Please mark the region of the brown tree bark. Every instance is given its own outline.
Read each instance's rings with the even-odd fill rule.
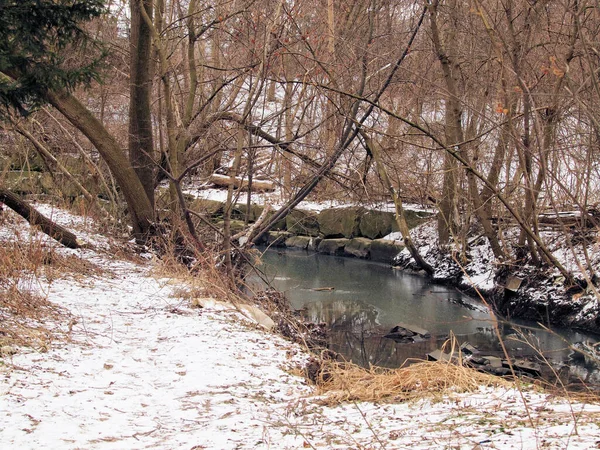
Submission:
[[[143,238],[152,233],[152,229],[154,221],[154,211],[151,203],[140,180],[128,160],[124,152],[114,138],[88,109],[84,106],[72,95],[64,91],[50,91],[46,94],[49,102],[58,110],[78,129],[92,142],[111,171],[119,186],[128,206],[134,233],[137,237]]]
[[[151,111],[151,95],[153,74],[151,30],[143,19],[140,7],[141,2],[151,19],[153,12],[153,0],[132,0],[130,4],[131,22],[130,47],[130,90],[129,113],[129,158],[132,166],[143,186],[150,203],[154,206],[154,189],[155,167],[153,159],[154,152]]]
[[[385,187],[388,191],[394,203],[396,213],[395,218],[400,231],[403,237],[404,244],[419,267],[425,271],[429,275],[433,275],[434,271],[433,267],[425,261],[414,244],[411,238],[408,223],[407,223],[401,199],[391,183],[386,169],[381,157],[380,143],[374,141],[364,133],[361,133],[369,150],[373,156],[379,176]]]

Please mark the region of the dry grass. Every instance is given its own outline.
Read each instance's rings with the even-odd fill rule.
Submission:
[[[484,386],[509,386],[510,382],[498,377],[482,373],[466,367],[446,362],[419,362],[406,367],[395,369],[388,369],[376,368],[367,369],[351,364],[328,361],[324,363],[317,383],[319,395],[325,395],[324,404],[332,405],[348,401],[361,401],[380,402],[384,401],[397,402],[418,399],[428,396],[435,397],[451,392],[470,392],[475,391]]]
[[[39,295],[25,291],[19,291],[14,287],[10,289],[0,289],[0,345],[3,349],[24,346],[33,348],[39,351],[46,351],[54,341],[67,339],[68,335],[68,330],[73,319],[69,312],[61,308]]]
[[[217,253],[208,248],[201,252],[195,251],[193,243],[185,241],[179,244],[173,244],[181,238],[181,234],[170,239],[163,239],[155,245],[160,249],[161,255],[153,271],[154,276],[162,278],[169,278],[180,286],[174,293],[183,299],[191,301],[195,298],[211,297],[223,301],[227,301],[235,305],[244,301],[236,287],[231,277],[227,275],[224,266],[216,267],[216,263],[219,259]]]
[[[41,279],[51,281],[68,276],[74,277],[103,275],[104,271],[99,267],[74,255],[63,255],[44,245],[41,240],[27,236],[17,236],[18,240],[14,242],[2,242],[0,248],[0,348],[27,346],[42,351],[48,348],[54,340],[64,340],[68,335],[68,330],[73,319],[69,312],[47,300],[38,288]]]

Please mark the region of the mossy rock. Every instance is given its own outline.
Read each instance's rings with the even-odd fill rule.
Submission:
[[[241,220],[245,221],[248,209],[248,204],[235,204],[232,210],[232,218],[237,220]],[[259,218],[263,211],[265,207],[255,204],[251,204],[250,207],[249,222],[255,222]]]
[[[434,215],[433,213],[421,211],[417,211],[409,209],[404,209],[405,216],[409,229],[413,228],[417,226],[426,221]],[[396,231],[398,230],[393,230]]]
[[[281,247],[285,247],[285,243],[289,238],[293,236],[290,232],[284,231],[271,231],[267,233],[266,244],[270,246]]]
[[[231,234],[233,235],[242,231],[246,228],[246,225],[244,221],[235,220],[231,220],[230,222],[230,226]],[[223,229],[224,227],[224,222],[225,221],[221,220],[216,223],[217,228]]]
[[[341,238],[336,239],[323,239],[318,246],[318,252],[326,254],[334,255],[343,256],[345,247],[349,243],[350,239]]]
[[[404,249],[404,245],[397,244],[393,241],[382,239],[376,239],[371,242],[370,253],[371,259],[375,261],[383,262],[387,263],[391,263],[396,256]]]
[[[45,193],[56,193],[61,195],[65,198],[70,198],[72,199],[82,195],[81,190],[65,175],[61,173],[56,173],[52,176],[51,174],[46,172],[41,175],[41,183]],[[95,188],[91,182],[86,182],[82,180],[78,180],[89,192],[93,192]]]
[[[292,236],[285,241],[285,246],[289,248],[295,248],[308,249],[309,245],[310,245],[313,238],[306,236]]]
[[[319,226],[317,213],[301,210],[292,210],[286,217],[286,230],[296,235],[313,236],[319,236]]]
[[[194,199],[189,205],[189,209],[209,217],[215,218],[223,216],[224,203],[218,201],[205,199]]]
[[[361,218],[365,211],[364,207],[349,207],[345,208],[332,208],[323,210],[318,216],[319,228],[321,234],[326,238],[332,238],[343,237],[349,239],[355,237],[360,236],[360,224]]]
[[[286,218],[283,218],[276,222],[271,228],[271,230],[276,231],[285,231],[287,228],[286,222]],[[272,211],[267,214],[267,220],[271,220],[270,219],[275,213],[275,211]]]
[[[365,238],[354,238],[349,241],[344,250],[346,255],[360,258],[365,259],[370,259],[370,251],[372,240]]]
[[[376,239],[384,237],[394,231],[398,231],[398,229],[394,213],[375,210],[368,210],[361,216],[360,225],[360,232],[361,236],[371,239]]]

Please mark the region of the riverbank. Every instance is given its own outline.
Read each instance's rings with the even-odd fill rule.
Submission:
[[[529,259],[502,265],[498,264],[488,243],[480,230],[471,230],[467,250],[464,254],[454,247],[441,248],[438,243],[436,227],[432,212],[406,206],[406,212],[412,238],[421,255],[434,268],[433,281],[454,286],[487,302],[497,313],[509,319],[523,319],[541,323],[547,326],[578,329],[600,335],[600,294],[594,285],[597,281],[589,268],[600,267],[600,247],[591,229],[587,234],[577,233],[567,227],[559,229],[549,228],[541,232],[542,238],[554,256],[573,276],[573,281],[568,285],[558,270],[546,265],[535,265]],[[373,209],[342,204],[338,202],[320,203],[301,204],[302,209],[294,212],[264,239],[267,245],[297,248],[333,255],[366,259],[383,262],[418,273],[421,271],[404,247],[402,237],[397,230],[391,206],[374,205]],[[511,255],[517,254],[518,227],[505,225],[503,232],[503,244]],[[218,190],[208,190],[193,193],[202,196],[202,202],[210,202],[209,211],[218,212],[223,193]],[[273,195],[253,194],[251,221],[259,217],[260,204],[277,202]],[[240,217],[248,213],[243,202],[245,194],[239,200],[243,206],[234,209],[234,216]]]
[[[600,305],[598,292],[585,273],[584,266],[596,267],[600,266],[600,249],[594,241],[569,242],[570,236],[554,232],[545,232],[544,237],[555,257],[573,274],[574,282],[568,286],[558,270],[545,266],[536,266],[527,261],[517,265],[498,265],[486,239],[480,235],[472,238],[466,254],[462,256],[449,249],[443,249],[438,246],[434,222],[418,225],[411,233],[416,246],[427,262],[435,268],[434,281],[455,286],[477,297],[482,297],[503,317],[530,320],[549,326],[569,327],[600,334]],[[398,267],[419,271],[407,251],[403,250],[393,262]],[[506,229],[505,243],[514,251],[513,246],[517,241],[518,229]],[[393,240],[402,238],[396,233],[386,237]]]
[[[25,345],[8,344],[4,333],[0,370],[0,440],[10,448],[38,448],[139,449],[143,448],[286,449],[309,448],[429,448],[450,446],[469,448],[556,448],[587,449],[597,444],[600,406],[573,399],[557,397],[526,387],[521,394],[512,383],[499,382],[467,387],[448,382],[423,392],[413,387],[410,400],[401,397],[367,401],[343,401],[350,389],[325,393],[307,382],[301,372],[310,355],[303,349],[264,329],[238,311],[215,299],[211,307],[197,308],[193,300],[206,295],[201,283],[210,283],[209,273],[201,272],[194,279],[167,270],[162,263],[129,244],[95,234],[93,221],[39,205],[43,212],[74,231],[92,246],[75,251],[61,248],[9,212],[3,213],[2,236],[4,250],[19,241],[19,250],[43,261],[32,274],[30,265],[22,267],[20,289],[31,294],[28,305],[39,305],[48,315],[31,317],[20,324],[30,329]],[[20,318],[2,305],[3,328]],[[44,327],[54,336],[40,332]]]

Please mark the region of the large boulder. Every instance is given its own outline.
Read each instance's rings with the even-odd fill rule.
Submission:
[[[287,231],[295,235],[314,236],[319,236],[319,225],[316,213],[309,211],[299,210],[295,209],[286,216],[286,227]]]
[[[413,228],[419,225],[424,222],[429,218],[435,214],[423,211],[417,211],[409,209],[405,209],[404,214],[409,228]],[[393,230],[396,231],[398,230]]]
[[[371,242],[370,253],[372,260],[387,263],[391,263],[396,256],[404,249],[404,246],[400,244],[397,244],[393,241],[382,239],[376,239]]]
[[[394,213],[375,210],[367,210],[362,216],[360,222],[360,232],[361,236],[371,239],[376,239],[384,237],[394,231],[398,231]]]
[[[318,252],[326,254],[341,256],[344,254],[344,250],[345,246],[349,243],[349,239],[345,239],[323,239],[320,243],[318,247]]]
[[[245,221],[248,209],[248,204],[235,204],[232,210],[232,217],[233,219]],[[264,207],[256,204],[250,204],[249,222],[255,222],[260,216],[264,209]]]
[[[348,207],[346,208],[332,208],[323,210],[318,216],[319,227],[322,235],[326,238],[332,238],[343,237],[349,239],[360,236],[360,224],[361,218],[365,211],[364,207]]]
[[[360,258],[365,259],[370,259],[370,254],[371,240],[366,238],[354,238],[349,241],[344,250],[346,255]]]
[[[204,199],[194,199],[189,205],[189,209],[211,218],[222,217],[223,213],[224,203],[219,201]],[[164,192],[164,194],[168,199],[168,192]]]
[[[285,231],[287,227],[286,221],[286,217],[276,222],[271,229],[271,230],[278,231]],[[272,211],[267,214],[267,220],[271,220],[270,219],[276,212],[277,211]]]
[[[37,194],[43,192],[44,187],[42,183],[42,172],[28,171],[8,171],[3,174],[3,186],[18,194]]]
[[[246,226],[245,222],[238,220],[231,220],[230,223],[230,230],[232,235],[236,234],[242,231],[246,228]],[[225,221],[221,220],[216,222],[216,226],[221,229],[225,228],[224,227],[224,222]]]

